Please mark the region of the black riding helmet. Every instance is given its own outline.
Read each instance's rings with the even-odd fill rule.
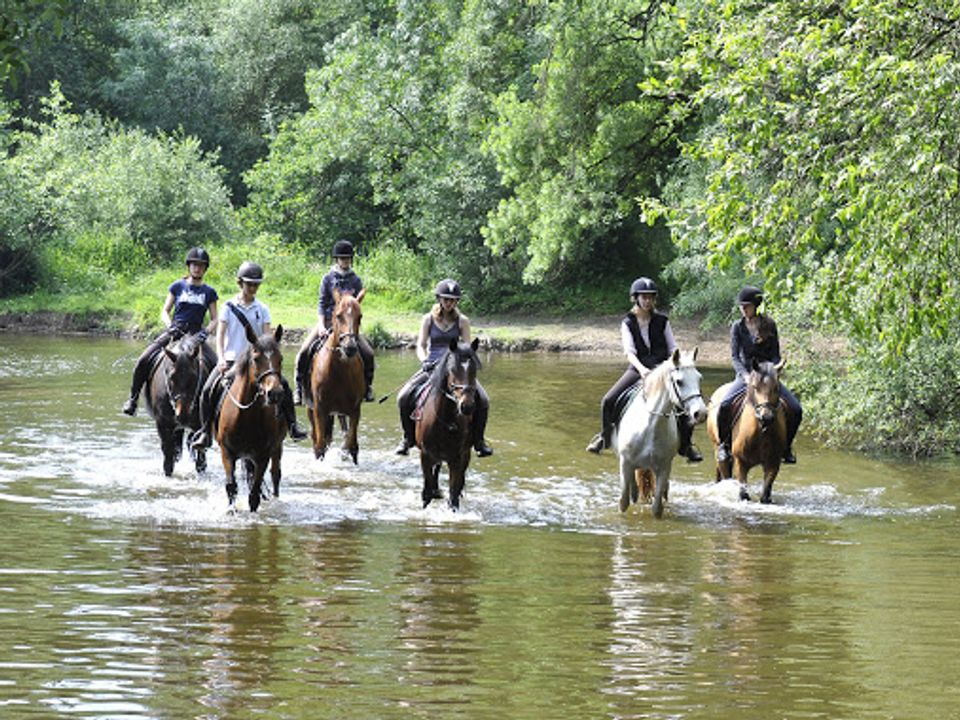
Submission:
[[[455,280],[447,278],[439,282],[435,290],[435,294],[437,298],[449,298],[460,299],[462,295],[461,289],[458,283]]]
[[[635,300],[638,295],[643,294],[652,294],[656,295],[658,293],[658,289],[654,281],[646,277],[640,277],[633,281],[630,290],[630,296],[631,300]]]
[[[237,279],[243,282],[253,283],[258,284],[263,282],[263,269],[259,264],[249,261],[245,261],[239,266],[237,273]]]
[[[210,261],[209,255],[203,248],[197,247],[192,247],[187,253],[185,259],[185,264],[188,265],[192,263],[201,263],[209,267]]]
[[[346,240],[339,240],[334,245],[332,255],[334,258],[343,257],[354,257],[354,249],[352,243]]]
[[[737,301],[739,305],[747,304],[751,304],[758,307],[763,301],[763,292],[757,287],[747,285],[738,294]]]

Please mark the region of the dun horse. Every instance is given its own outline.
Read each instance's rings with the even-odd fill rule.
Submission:
[[[475,338],[469,346],[454,339],[429,376],[424,389],[422,402],[417,403],[417,417],[415,429],[416,444],[419,449],[423,480],[422,499],[424,508],[434,499],[443,498],[439,488],[439,476],[442,463],[447,462],[449,478],[449,504],[452,509],[458,509],[473,444],[473,416],[477,402],[476,374],[481,364],[476,352],[480,340]]]
[[[145,396],[147,410],[155,422],[164,458],[163,469],[166,476],[171,476],[175,464],[181,457],[185,429],[194,430],[199,427],[198,399],[209,370],[215,362],[215,356],[198,336],[188,335],[172,346],[165,347],[151,378]],[[195,467],[198,473],[206,471],[205,453],[201,450],[194,454]]]
[[[759,465],[763,466],[764,480],[760,503],[771,503],[772,484],[778,475],[786,443],[786,409],[781,401],[779,389],[779,374],[785,363],[782,361],[776,364],[768,362],[754,362],[747,381],[747,386],[740,409],[735,406],[730,409],[736,416],[733,423],[730,449],[733,462],[717,463],[716,481],[733,476],[740,482],[740,498],[745,501],[750,499],[747,489],[747,478],[750,468]],[[707,427],[708,433],[716,449],[720,443],[717,420],[718,406],[727,392],[728,384],[720,387],[712,394]]]
[[[622,486],[620,510],[626,512],[631,502],[637,503],[642,486],[644,502],[651,501],[651,485],[655,484],[652,499],[652,514],[658,518],[662,516],[663,504],[667,500],[672,462],[680,446],[678,419],[694,423],[703,423],[707,413],[700,389],[701,375],[694,365],[697,353],[696,347],[690,352],[674,351],[673,355],[650,372],[644,380],[639,391],[629,403],[614,431],[613,444],[619,455]]]
[[[226,392],[216,427],[216,437],[219,444],[226,477],[226,488],[230,509],[234,510],[237,491],[235,472],[237,460],[243,460],[248,471],[250,511],[257,511],[261,500],[262,484],[268,462],[270,465],[274,497],[279,496],[282,444],[287,432],[287,424],[280,406],[284,391],[282,384],[282,357],[279,344],[282,334],[282,326],[278,326],[273,336],[263,335],[258,339],[249,327],[246,334],[250,344],[237,360],[234,366],[235,379]]]
[[[310,378],[310,394],[307,401],[308,413],[312,428],[312,438],[315,457],[324,458],[333,432],[334,414],[339,415],[346,434],[342,451],[349,454],[356,465],[358,456],[358,428],[365,388],[363,365],[357,342],[362,316],[360,304],[366,292],[362,289],[356,297],[334,291],[335,307],[328,335],[312,360]]]

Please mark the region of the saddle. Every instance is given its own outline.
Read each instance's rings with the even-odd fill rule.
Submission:
[[[412,394],[414,399],[413,408],[409,416],[416,422],[421,419],[424,405],[429,394],[430,389],[427,376],[421,382],[419,386],[415,388]]]
[[[301,355],[300,360],[296,369],[298,375],[297,379],[298,387],[303,388],[302,401],[304,405],[312,410],[313,406],[312,392],[310,389],[310,374],[314,358],[317,353],[326,341],[329,335],[329,330],[322,333],[315,339],[310,344]]]

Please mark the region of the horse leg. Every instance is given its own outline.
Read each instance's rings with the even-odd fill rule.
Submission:
[[[273,487],[273,493],[275,498],[279,497],[280,484],[281,480],[281,469],[282,443],[278,443],[277,448],[271,459],[271,475]]]
[[[194,459],[196,471],[199,474],[206,473],[207,465],[205,450],[201,448],[194,451]]]
[[[740,485],[739,496],[740,500],[749,502],[750,498],[747,487],[747,477],[749,469],[738,457],[735,457],[733,465],[733,471],[734,475],[738,480]]]
[[[314,445],[314,450],[315,458],[320,459],[324,458],[328,447],[328,443],[332,433],[333,418],[324,407],[317,405],[315,410],[316,418]]]
[[[768,504],[772,502],[772,487],[780,468],[780,463],[776,462],[764,466],[764,481],[762,493],[760,500],[761,504]]]
[[[358,464],[358,454],[359,450],[358,439],[358,428],[360,416],[359,406],[349,417],[349,423],[344,448],[351,455],[354,464]]]
[[[449,492],[449,507],[456,512],[459,508],[459,501],[465,485],[465,476],[469,459],[469,447],[466,452],[466,462],[461,460],[453,463],[448,463],[449,478],[448,482]]]
[[[182,456],[183,438],[184,434],[183,428],[177,428],[174,432],[173,444],[174,448],[174,460],[175,462],[180,460]]]
[[[255,462],[248,460],[247,463],[253,465],[252,479],[249,483],[248,499],[250,512],[256,512],[260,506],[263,478],[266,470],[267,460],[261,459]]]
[[[424,481],[422,492],[423,507],[426,508],[433,499],[438,499],[442,498],[438,484],[440,469],[440,464],[436,463],[429,457],[425,453],[421,452],[420,460],[422,473]]]
[[[636,476],[636,487],[633,497],[633,502],[636,503],[642,496],[644,503],[650,503],[652,499],[655,477],[652,470],[647,468],[643,469],[638,468],[635,472]]]
[[[228,511],[232,512],[235,511],[235,504],[237,493],[237,485],[235,477],[235,460],[228,452],[225,448],[221,447],[221,452],[222,462],[225,473],[225,487],[228,499]]]
[[[163,471],[166,477],[172,476],[174,467],[176,460],[176,453],[174,445],[175,431],[173,427],[158,424],[157,429],[161,442],[162,453],[164,458],[163,463]]]
[[[655,472],[655,489],[652,507],[652,513],[654,517],[658,519],[662,517],[664,504],[667,498],[669,485],[669,468],[665,468]]]
[[[620,461],[620,468],[622,484],[622,490],[620,502],[620,511],[624,512],[628,509],[632,499],[636,494],[636,469],[629,465],[625,458],[621,456]]]

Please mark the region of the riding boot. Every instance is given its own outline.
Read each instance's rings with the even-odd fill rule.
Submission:
[[[400,412],[401,425],[403,430],[403,438],[395,450],[395,454],[402,455],[408,455],[410,448],[415,446],[415,422],[412,417],[413,408],[410,406],[413,399],[413,393],[408,391],[406,387],[398,399],[398,404]]]
[[[677,420],[680,440],[680,446],[677,454],[687,458],[688,462],[701,462],[703,458],[702,454],[692,441],[693,427],[689,420],[684,416],[678,416]]]
[[[600,432],[595,435],[586,448],[587,451],[592,453],[599,454],[602,450],[611,446],[611,441],[612,427],[608,426],[605,426]]]
[[[785,448],[783,455],[782,460],[784,464],[796,464],[797,460],[795,455],[792,449],[792,445]]]
[[[308,386],[309,367],[310,357],[309,347],[298,352],[295,361],[295,383],[296,393],[294,399],[294,405],[300,405],[304,404],[305,390]]]
[[[290,438],[296,441],[306,438],[308,434],[298,423],[292,392],[286,380],[282,380],[283,391],[283,396],[281,402],[281,408],[288,426],[288,431]]]
[[[730,407],[722,404],[718,407],[717,418],[717,433],[720,441],[717,449],[716,460],[720,463],[727,462],[732,459],[730,447],[732,432],[732,426],[731,411]]]
[[[478,457],[487,457],[493,454],[493,449],[485,442],[485,430],[487,423],[489,408],[488,402],[481,400],[477,404],[475,414],[473,432],[474,430],[474,448],[477,453]]]
[[[135,416],[137,409],[139,396],[143,387],[146,383],[150,365],[152,359],[146,362],[139,361],[135,369],[129,397],[124,403],[122,407],[122,412],[130,416]]]

